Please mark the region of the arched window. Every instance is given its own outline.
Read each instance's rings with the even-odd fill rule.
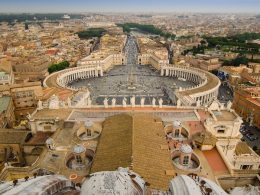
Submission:
[[[176,129],[175,132],[175,137],[179,137],[179,129]]]
[[[77,163],[82,163],[82,161],[81,156],[77,155],[76,154],[76,159]]]
[[[183,165],[188,165],[189,163],[189,156],[184,156],[183,161]]]
[[[87,136],[91,136],[91,130],[89,129],[87,129]]]

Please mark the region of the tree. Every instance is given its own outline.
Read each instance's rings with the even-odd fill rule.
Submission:
[[[63,61],[63,62],[56,64],[52,64],[48,69],[48,71],[51,75],[51,73],[59,71],[64,69],[68,67],[70,66],[68,65],[70,65],[68,61]]]
[[[88,39],[94,37],[101,37],[106,30],[103,28],[90,28],[85,31],[82,31],[75,33],[78,34],[79,38],[84,39]]]

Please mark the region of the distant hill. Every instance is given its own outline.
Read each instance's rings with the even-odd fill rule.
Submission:
[[[56,13],[42,14],[44,13],[38,14],[40,13],[32,14],[24,13],[22,14],[0,14],[0,22],[5,22],[12,23],[16,21],[18,22],[33,21],[38,20],[36,21],[47,20],[59,20],[63,19],[63,16],[67,13]],[[84,17],[83,15],[79,14],[70,14],[70,18],[73,19],[79,19]]]

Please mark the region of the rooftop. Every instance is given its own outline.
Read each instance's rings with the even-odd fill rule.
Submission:
[[[220,111],[212,111],[214,115],[217,119],[219,121],[234,121],[237,117],[234,113],[226,110],[222,110]]]
[[[252,154],[252,152],[248,145],[244,142],[239,142],[236,146],[235,151],[236,155],[251,154]]]
[[[30,132],[28,131],[17,130],[7,129],[0,129],[0,144],[18,144],[23,143],[26,139],[26,138]]]
[[[0,113],[1,113],[7,110],[10,103],[10,101],[12,101],[11,97],[7,96],[4,96],[0,97]]]
[[[150,184],[150,188],[155,189],[161,189],[165,190],[168,188],[168,184],[173,175],[168,173],[174,173],[173,165],[172,164],[169,151],[160,146],[167,146],[161,120],[158,119],[146,114],[136,114],[132,116],[123,114],[107,118],[104,123],[104,127],[100,139],[92,167],[91,172],[108,171],[113,171],[120,167],[130,167],[135,172],[139,174]]]

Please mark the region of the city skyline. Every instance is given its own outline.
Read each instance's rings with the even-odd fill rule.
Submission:
[[[127,0],[123,1],[117,0],[110,1],[100,0],[99,1],[79,0],[72,1],[66,0],[55,0],[53,1],[47,0],[43,2],[38,2],[30,0],[21,1],[15,0],[11,1],[1,0],[0,13],[19,13],[24,12],[29,13],[33,13],[37,12],[42,13],[65,12],[69,13],[76,12],[199,12],[210,13],[208,12],[219,13],[227,12],[230,13],[259,13],[260,7],[260,1],[256,0],[216,0],[212,1],[204,0],[199,0],[195,1],[191,0],[182,1],[180,0],[165,0],[161,1],[155,0],[144,0],[140,1],[136,0]]]

